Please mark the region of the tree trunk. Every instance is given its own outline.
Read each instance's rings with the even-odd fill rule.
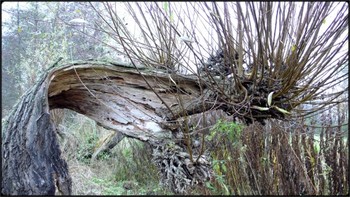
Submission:
[[[62,159],[55,130],[55,126],[50,119],[49,109],[60,108],[66,108],[88,116],[104,127],[121,132],[126,136],[136,138],[150,143],[155,147],[160,147],[173,139],[171,128],[165,119],[175,119],[182,116],[181,114],[191,115],[202,110],[193,107],[199,98],[203,98],[207,94],[201,94],[199,85],[195,78],[153,71],[143,67],[135,68],[122,63],[118,64],[106,62],[86,61],[88,62],[77,62],[63,65],[49,69],[40,79],[37,84],[24,95],[3,126],[2,162],[2,169],[3,175],[1,193],[7,195],[25,195],[29,194],[46,195],[55,195],[55,186],[63,194],[71,194],[71,179],[68,172],[67,163]],[[179,108],[180,104],[186,108]],[[194,105],[186,105],[190,102]],[[189,156],[183,156],[184,160]]]
[[[61,155],[54,127],[50,120],[49,108],[47,98],[47,90],[49,82],[48,73],[46,73],[37,84],[24,95],[11,114],[3,126],[2,147],[2,186],[1,191],[2,195],[29,195],[33,194],[38,195],[51,195],[55,194],[55,185],[62,194],[71,194],[71,179],[68,173],[68,168],[66,162],[59,156]]]

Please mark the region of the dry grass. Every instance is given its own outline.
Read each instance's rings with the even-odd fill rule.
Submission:
[[[233,146],[232,142],[229,141],[224,138],[215,138],[220,140],[221,148],[212,151],[212,155],[217,164],[213,166],[216,173],[215,178],[209,183],[209,187],[202,188],[200,193],[213,194],[258,195],[343,195],[348,194],[349,190],[348,161],[348,139],[344,140],[346,135],[340,131],[340,127],[333,127],[327,126],[322,129],[320,136],[310,129],[300,124],[295,127],[286,127],[289,123],[274,120],[268,122],[264,127],[259,123],[253,124],[243,129],[238,146]],[[321,141],[316,141],[318,137]]]
[[[103,186],[93,182],[92,180],[98,175],[93,172],[93,170],[90,166],[80,162],[72,160],[68,162],[69,168],[69,172],[72,178],[72,195],[103,195],[103,190],[104,190]]]

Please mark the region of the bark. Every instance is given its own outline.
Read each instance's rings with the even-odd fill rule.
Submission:
[[[55,127],[50,121],[49,108],[47,98],[47,88],[49,83],[48,74],[45,74],[37,84],[25,94],[5,123],[3,127],[2,146],[2,184],[1,193],[4,195],[26,195],[37,194],[35,195],[55,194],[55,185],[62,194],[71,194],[71,179],[68,173],[68,168],[66,162],[61,159],[59,145],[55,133]]]
[[[195,78],[153,71],[143,67],[137,68],[124,64],[90,61],[85,62],[77,62],[63,65],[49,69],[40,79],[36,85],[25,94],[3,126],[2,163],[2,169],[3,175],[1,193],[7,195],[25,195],[29,194],[50,195],[55,194],[55,186],[63,194],[71,194],[71,181],[66,163],[61,156],[54,125],[50,119],[50,109],[61,108],[66,108],[88,116],[104,127],[120,132],[127,136],[150,142],[155,148],[172,139],[171,129],[166,128],[165,119],[173,119],[180,116],[180,111],[170,117],[166,117],[169,110],[165,113],[165,109],[172,107],[174,110],[179,104],[179,98],[187,103],[192,101],[196,101],[201,97],[199,84]],[[185,114],[190,114],[198,112],[190,106],[186,106],[190,109]]]

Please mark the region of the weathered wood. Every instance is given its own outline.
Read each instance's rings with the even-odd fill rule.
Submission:
[[[154,158],[163,173],[163,180],[170,181],[165,185],[170,185],[175,192],[183,192],[187,186],[181,183],[195,184],[210,177],[208,161],[197,151],[193,151],[193,155],[185,153],[191,145],[190,135],[195,135],[199,132],[207,133],[218,118],[234,119],[226,113],[247,114],[250,105],[235,106],[230,102],[248,95],[234,95],[236,91],[229,87],[224,91],[209,88],[211,82],[203,78],[168,73],[164,71],[149,69],[143,66],[136,67],[123,63],[102,62],[94,61],[80,61],[54,67],[45,72],[38,83],[31,90],[26,93],[7,120],[7,122],[3,127],[3,140],[2,149],[3,161],[2,165],[3,175],[1,194],[55,194],[55,187],[64,194],[71,194],[71,179],[69,175],[66,162],[61,159],[55,132],[55,127],[50,118],[49,110],[59,108],[67,108],[89,117],[105,128],[120,132],[126,136],[149,142],[154,148],[154,153]],[[185,155],[182,159],[187,165],[175,166],[179,161],[173,161],[175,155]],[[228,78],[217,82],[224,88],[233,81]],[[176,169],[179,174],[170,176],[167,170]],[[176,149],[169,149],[165,146],[174,141]],[[190,178],[191,182],[176,179],[185,176]],[[163,167],[162,162],[169,162],[175,164]],[[195,163],[196,169],[190,168]],[[201,172],[207,168],[206,174]],[[226,94],[221,99],[220,94]],[[236,113],[240,110],[245,113]],[[192,172],[186,175],[187,170]],[[184,161],[190,160],[192,164]],[[231,99],[232,95],[237,98]],[[271,112],[260,112],[267,114]],[[203,158],[198,160],[192,158]],[[187,129],[191,127],[191,132]]]
[[[144,141],[164,139],[168,135],[170,138],[170,133],[163,130],[159,124],[165,121],[159,109],[166,109],[166,106],[172,106],[179,105],[179,101],[174,94],[175,88],[171,79],[174,80],[183,91],[175,94],[186,101],[194,100],[200,97],[199,90],[197,83],[194,79],[177,76],[172,77],[166,73],[156,73],[146,69],[142,69],[140,74],[135,69],[107,64],[103,65],[87,64],[61,68],[52,72],[51,77],[51,82],[48,91],[48,97],[50,108],[67,108],[88,116],[106,128],[119,131],[128,136],[134,137]],[[145,78],[149,84],[146,83]]]
[[[50,119],[49,109],[58,108],[68,108],[91,118],[106,128],[116,130],[127,136],[150,142],[155,145],[166,139],[172,139],[171,131],[161,127],[165,120],[160,110],[179,105],[179,96],[184,101],[196,100],[200,96],[198,83],[195,78],[186,77],[178,75],[171,75],[167,73],[157,72],[143,68],[136,69],[122,64],[94,62],[90,61],[66,64],[50,70],[43,75],[35,86],[25,94],[3,126],[3,135],[2,154],[3,158],[2,169],[3,175],[1,193],[7,195],[24,194],[55,194],[55,185],[62,194],[71,194],[71,181],[66,162],[62,159],[55,132],[55,128]]]

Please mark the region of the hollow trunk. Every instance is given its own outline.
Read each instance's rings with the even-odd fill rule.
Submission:
[[[182,115],[174,114],[169,115],[169,111],[164,111],[167,107],[175,109],[173,113],[181,112],[176,107],[179,103],[178,98],[187,101],[185,105],[186,114],[196,113],[198,110],[187,104],[196,102],[201,97],[200,88],[195,78],[156,72],[143,67],[135,68],[126,64],[111,63],[107,62],[88,61],[71,63],[52,68],[43,74],[35,86],[26,93],[15,107],[3,126],[2,142],[2,168],[3,176],[1,193],[6,195],[11,194],[23,195],[28,194],[50,195],[55,193],[55,187],[63,194],[71,194],[71,179],[68,172],[67,163],[62,159],[55,130],[55,126],[50,118],[50,110],[56,108],[67,108],[87,116],[91,118],[104,127],[120,132],[126,136],[149,142],[155,147],[172,140],[172,133],[165,119],[175,119]]]

